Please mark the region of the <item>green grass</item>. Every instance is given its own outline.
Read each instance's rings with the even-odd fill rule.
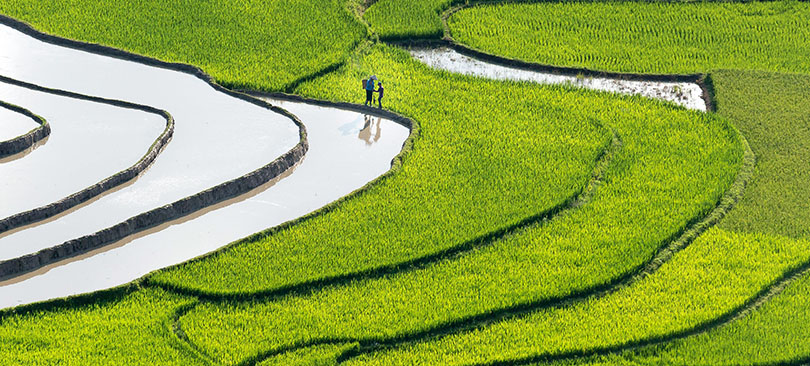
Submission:
[[[440,38],[443,33],[443,25],[439,14],[453,3],[463,2],[458,0],[380,0],[371,6],[365,13],[364,17],[368,22],[375,33],[383,40],[398,40],[416,38]]]
[[[301,79],[320,72],[331,65],[341,63],[366,34],[364,27],[348,9],[344,0],[235,0],[213,1],[209,0],[147,1],[112,0],[103,2],[84,0],[57,0],[51,1],[15,0],[0,2],[0,13],[28,22],[42,31],[70,38],[107,45],[169,61],[193,64],[203,69],[223,85],[268,90],[284,90]]]
[[[88,305],[60,307],[56,306],[51,309],[25,311],[18,314],[2,314],[0,321],[0,357],[3,365],[152,365],[175,364],[180,365],[201,364],[195,352],[179,342],[172,331],[173,324],[172,315],[175,309],[189,304],[195,300],[153,289],[146,289],[135,292],[115,295]]]
[[[733,323],[693,337],[668,343],[662,346],[650,347],[618,355],[609,355],[575,361],[555,363],[557,365],[723,365],[783,364],[803,360],[802,364],[806,364],[810,355],[810,322],[805,321],[810,318],[810,276],[805,276],[792,284],[781,294],[750,315]]]
[[[613,129],[622,137],[623,145],[614,155],[605,175],[605,181],[586,205],[549,222],[522,230],[487,247],[422,269],[328,288],[306,297],[292,296],[268,303],[208,304],[198,307],[183,318],[184,328],[191,339],[209,352],[215,359],[228,363],[240,362],[262,352],[325,338],[387,338],[436,328],[447,322],[525,303],[557,297],[607,282],[637,268],[671,237],[683,230],[687,223],[711,209],[733,180],[740,162],[740,145],[736,134],[725,121],[710,115],[673,107],[659,102],[572,89],[524,84],[505,84],[537,91],[539,98],[557,109],[574,111],[576,105],[581,106],[579,113],[590,114]],[[408,75],[414,85],[446,84],[449,90],[470,90],[452,84],[473,79],[452,77],[427,69],[414,61],[402,63],[390,62],[383,75]],[[358,75],[358,70],[344,70],[343,74],[333,74],[302,86],[302,92],[310,94],[344,90]],[[385,60],[400,59],[402,51],[379,47],[366,56],[378,66]],[[218,277],[201,271],[194,274],[199,282],[217,286]],[[257,281],[250,275],[245,275],[244,280],[229,283],[230,288]],[[390,103],[405,110],[412,98],[406,97]],[[254,268],[278,268],[274,261]],[[413,86],[397,85],[403,89],[426,93]],[[210,270],[226,266],[201,262]],[[238,266],[245,261],[238,257],[230,262]],[[247,252],[270,252],[260,247]],[[495,82],[475,81],[482,86]],[[581,118],[571,118],[572,127]]]
[[[810,95],[806,92],[810,87],[810,76],[777,74],[760,72],[721,71],[714,74],[720,112],[734,119],[739,128],[747,137],[758,157],[757,171],[745,197],[720,226],[743,232],[763,232],[784,235],[805,240],[809,239],[807,201],[810,178],[806,173],[807,162],[810,158],[808,143],[810,139]],[[810,275],[806,275],[762,307],[740,320],[695,336],[624,353],[563,364],[603,364],[607,365],[630,364],[646,365],[659,364],[677,365],[748,364],[766,364],[792,361],[810,356],[810,329],[806,321],[810,316]]]
[[[420,134],[401,169],[355,198],[324,214],[255,241],[234,246],[202,261],[197,261],[151,276],[150,282],[218,294],[260,292],[404,262],[455,247],[548,210],[579,193],[589,179],[597,157],[612,137],[599,124],[620,115],[596,110],[577,110],[573,106],[609,100],[607,95],[600,97],[525,84],[509,84],[516,92],[505,89],[502,83],[490,82],[435,72],[410,58],[406,52],[380,47],[365,57],[360,68],[329,75],[317,87],[312,84],[299,91],[309,95],[358,102],[363,98],[358,81],[373,72],[385,82],[389,106],[415,119],[421,126]],[[480,95],[487,95],[504,103],[494,105]]]
[[[713,227],[654,274],[628,287],[601,298],[594,298],[569,306],[541,310],[521,318],[494,323],[476,330],[360,357],[346,365],[467,365],[509,360],[542,355],[577,352],[593,348],[619,345],[649,338],[659,337],[696,327],[742,305],[762,288],[787,271],[810,259],[810,241],[790,241],[782,237],[759,234],[734,234]]]
[[[513,4],[474,7],[460,11],[451,17],[449,23],[453,37],[458,41],[471,47],[502,56],[557,66],[580,67],[608,71],[646,73],[699,73],[721,68],[799,72],[810,72],[810,12],[810,3],[794,1],[750,2],[699,2],[691,3],[661,2],[564,2]]]
[[[347,350],[355,346],[351,344],[337,344],[335,345],[326,345],[307,348],[297,350],[270,357],[258,363],[257,366],[270,366],[274,365],[295,366],[321,366],[334,365],[335,357]]]

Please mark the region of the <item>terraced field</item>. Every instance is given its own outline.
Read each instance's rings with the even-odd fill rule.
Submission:
[[[446,0],[311,3],[301,0],[166,4],[125,2],[109,8],[90,1],[55,1],[40,9],[33,1],[15,0],[0,4],[0,12],[57,35],[105,44],[159,59],[196,65],[229,88],[247,88],[274,106],[268,110],[335,132],[314,134],[302,163],[263,190],[285,194],[299,217],[279,226],[272,211],[255,211],[251,221],[268,229],[191,261],[156,271],[118,288],[6,309],[0,312],[0,359],[4,364],[467,365],[799,364],[810,360],[807,332],[810,243],[807,164],[810,159],[810,78],[807,74],[806,3],[787,1],[760,3],[611,3],[467,4]],[[411,134],[389,171],[373,182],[315,212],[284,191],[285,181],[336,184],[318,147],[330,140],[370,144],[381,136],[370,117],[342,125],[306,122],[321,118],[338,120],[346,108],[370,114],[373,109],[349,105],[362,99],[359,81],[373,74],[385,82],[387,111],[373,112],[411,128]],[[703,90],[709,112],[690,110],[665,101],[584,89],[587,83],[548,85],[524,81],[494,80],[436,70],[414,58],[398,41],[434,42],[445,34],[441,45],[476,59],[479,65],[504,65],[521,71],[649,82],[685,82]],[[121,245],[121,251],[145,239],[159,245],[178,243],[214,250],[232,240],[235,227],[208,238],[168,228]],[[0,294],[30,281],[49,282],[63,267],[13,283],[0,282]],[[218,207],[184,221],[217,228]],[[96,255],[64,266],[80,266],[103,257]],[[255,91],[286,91],[312,99]],[[90,47],[91,54],[118,52]],[[133,55],[135,63],[158,64]],[[317,111],[306,102],[328,107]]]
[[[595,2],[560,2],[541,4],[498,5],[473,7],[461,10],[451,16],[448,22],[451,33],[457,41],[475,48],[506,57],[559,66],[581,67],[599,70],[638,73],[692,73],[724,68],[809,73],[810,65],[806,56],[810,50],[807,40],[810,35],[810,3],[796,1],[776,1],[772,2],[701,2],[685,4],[674,2]]]

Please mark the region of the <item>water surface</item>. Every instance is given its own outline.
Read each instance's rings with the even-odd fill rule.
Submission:
[[[702,97],[702,89],[696,83],[673,82],[633,81],[608,78],[588,77],[581,77],[539,72],[493,64],[464,55],[448,47],[437,48],[414,48],[409,51],[415,58],[434,68],[462,74],[498,80],[530,81],[545,84],[567,84],[579,87],[631,95],[636,95],[668,101],[678,104],[690,109],[706,111],[706,104]]]

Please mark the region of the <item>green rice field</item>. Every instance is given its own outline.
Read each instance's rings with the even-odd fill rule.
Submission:
[[[810,36],[810,3],[795,1],[774,1],[770,2],[696,2],[688,3],[666,2],[562,2],[481,6],[460,10],[449,19],[449,27],[455,40],[471,47],[506,57],[553,65],[632,73],[684,74],[704,72],[722,68],[810,73],[809,47],[807,40]]]
[[[228,245],[212,254],[151,273],[127,286],[0,311],[0,365],[708,365],[801,364],[810,362],[810,174],[810,3],[794,1],[746,2],[468,2],[448,0],[322,0],[165,1],[9,0],[0,3],[0,12],[51,34],[110,46],[160,59],[198,66],[227,88],[285,92],[325,101],[360,103],[359,81],[374,73],[386,84],[386,109],[413,120],[412,135],[387,174],[325,209]],[[638,74],[700,74],[716,109],[704,113],[654,99],[589,90],[573,86],[492,80],[435,70],[413,58],[399,41],[437,40],[445,34],[444,13],[454,43],[492,56],[545,65]]]

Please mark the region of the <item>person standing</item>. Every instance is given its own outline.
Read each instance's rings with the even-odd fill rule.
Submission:
[[[366,101],[363,105],[369,105],[373,106],[373,94],[375,90],[374,83],[375,80],[377,79],[375,75],[372,75],[369,80],[368,79],[365,86],[366,94]]]
[[[381,102],[384,95],[384,88],[381,81],[378,84],[378,88],[376,91],[379,93],[378,98],[378,106],[381,110],[382,108],[382,102]]]

